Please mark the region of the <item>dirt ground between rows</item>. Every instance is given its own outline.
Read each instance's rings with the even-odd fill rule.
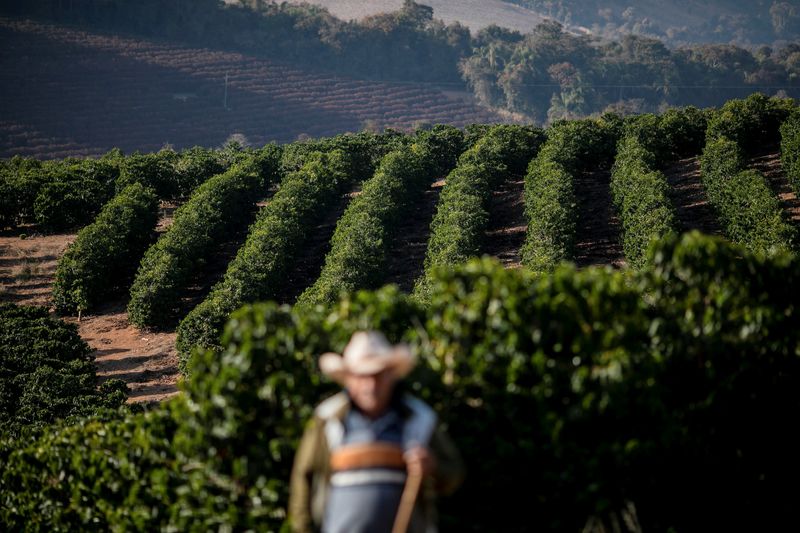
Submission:
[[[65,321],[77,324],[79,333],[93,350],[99,382],[115,377],[124,380],[130,388],[129,402],[158,401],[177,394],[179,374],[174,332],[149,333],[140,331],[128,323],[124,302],[116,302],[105,306],[92,314],[78,317],[62,317]],[[58,259],[76,237],[75,233],[48,235],[37,234],[30,228],[23,227],[11,232],[0,233],[0,302],[11,302],[22,305],[42,305],[52,309],[51,290]],[[20,234],[27,236],[21,240]]]

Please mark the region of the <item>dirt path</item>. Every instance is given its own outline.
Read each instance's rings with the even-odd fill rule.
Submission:
[[[577,235],[575,249],[575,263],[580,267],[596,265],[610,265],[621,268],[625,263],[621,242],[622,227],[613,207],[610,188],[610,171],[605,171],[579,174],[575,180],[575,188],[578,212]]]
[[[673,204],[681,231],[698,230],[706,234],[715,235],[723,235],[722,230],[713,207],[709,202],[700,177],[699,157],[693,157],[676,161],[664,170],[664,174],[669,184],[669,197]]]
[[[275,300],[280,303],[293,304],[303,291],[317,280],[323,268],[326,255],[330,250],[332,237],[338,221],[353,198],[359,194],[360,188],[360,183],[358,188],[342,195],[312,231],[303,245],[285,282],[276,295]]]
[[[513,177],[501,185],[497,190],[493,191],[489,211],[489,225],[486,234],[484,253],[496,258],[507,268],[517,268],[521,266],[521,249],[524,243],[527,227],[524,211],[524,180],[520,177]]]
[[[125,300],[105,305],[90,315],[84,315],[79,322],[77,317],[60,317],[67,322],[77,324],[79,334],[93,350],[99,383],[111,378],[119,378],[126,382],[131,390],[128,402],[157,401],[176,394],[179,375],[174,332],[149,333],[140,331],[128,323]],[[76,234],[37,235],[30,226],[0,234],[0,302],[11,302],[23,305],[39,305],[52,308],[52,285],[58,260],[70,243],[74,241]],[[169,226],[174,206],[164,204],[158,230]],[[27,231],[31,235],[21,240],[18,235]]]
[[[436,208],[445,180],[438,180],[431,184],[420,199],[408,210],[387,253],[387,270],[384,283],[388,284],[392,283],[397,285],[403,292],[410,293],[413,289],[415,281],[424,273],[424,261],[430,234],[430,224],[436,212]]]
[[[788,218],[796,227],[800,225],[800,201],[791,186],[787,177],[782,168],[779,150],[776,148],[767,153],[757,155],[748,161],[748,168],[757,170],[763,174],[771,188],[779,199],[784,210]]]
[[[178,358],[175,346],[176,332],[144,332],[131,325],[128,321],[126,310],[126,302],[119,302],[99,308],[95,314],[83,316],[79,322],[75,317],[64,318],[67,322],[77,323],[80,336],[93,348],[97,368],[98,382],[113,378],[121,379],[127,383],[130,389],[128,402],[159,401],[178,393],[177,383],[180,377],[178,370]]]

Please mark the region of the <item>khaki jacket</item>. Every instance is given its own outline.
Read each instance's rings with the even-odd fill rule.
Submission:
[[[343,422],[352,405],[343,391],[320,406],[333,407],[332,412],[324,413],[319,407],[307,426],[295,456],[290,485],[289,515],[292,531],[299,533],[311,533],[320,529],[329,487],[331,473],[330,462],[330,452],[326,435],[326,422],[331,416]],[[437,494],[443,495],[450,494],[462,483],[464,476],[464,468],[460,455],[440,424],[438,422],[428,445],[436,460],[436,470],[432,478],[426,478],[417,501],[417,509],[425,518],[427,531],[435,531],[436,520],[434,503]]]

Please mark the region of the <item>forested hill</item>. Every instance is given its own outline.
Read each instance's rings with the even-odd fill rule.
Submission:
[[[792,41],[800,37],[800,8],[797,3],[784,0],[639,0],[635,2],[628,0],[422,0],[426,4],[433,8],[437,16],[448,23],[459,22],[476,32],[492,24],[526,33],[545,20],[554,20],[575,31],[615,39],[627,34],[633,34],[658,38],[672,45],[723,43],[747,46],[774,45],[782,41]],[[384,12],[396,11],[402,7],[404,0],[371,0],[367,2],[351,0],[288,0],[294,4],[307,2],[324,7],[334,15],[345,20],[360,19]],[[232,5],[239,0],[225,0]]]
[[[792,41],[800,38],[800,6],[796,1],[778,0],[638,0],[634,2],[630,0],[505,0],[506,2],[530,9],[540,15],[550,17],[565,24],[574,24],[588,28],[596,35],[615,36],[631,33],[665,39],[672,44],[731,43],[742,45],[772,45],[777,41]]]
[[[650,112],[676,105],[712,106],[759,91],[771,95],[800,96],[800,42],[785,42],[776,48],[762,47],[755,51],[729,44],[709,44],[670,48],[659,40],[628,34],[616,40],[602,40],[592,35],[571,32],[555,21],[545,21],[526,34],[491,25],[473,33],[464,25],[439,21],[431,7],[405,0],[399,11],[373,15],[359,21],[342,21],[320,6],[245,1],[234,5],[215,0],[172,1],[85,0],[78,2],[7,0],[0,9],[9,15],[43,18],[109,32],[122,32],[207,47],[230,49],[356,78],[439,85],[457,91],[470,90],[482,105],[515,113],[518,119],[542,123],[606,112]],[[754,18],[776,10],[759,1]],[[793,9],[784,18],[791,22]]]

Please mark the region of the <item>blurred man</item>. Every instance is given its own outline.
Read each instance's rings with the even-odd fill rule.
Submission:
[[[326,533],[343,533],[407,531],[415,533],[436,531],[435,495],[451,493],[463,480],[463,467],[459,454],[439,424],[435,413],[428,405],[398,388],[398,382],[412,370],[416,361],[406,345],[391,346],[382,333],[361,331],[354,334],[342,354],[326,353],[320,357],[320,367],[323,373],[343,385],[345,390],[321,403],[307,427],[297,452],[292,473],[289,509],[293,530],[299,532],[322,531]]]

